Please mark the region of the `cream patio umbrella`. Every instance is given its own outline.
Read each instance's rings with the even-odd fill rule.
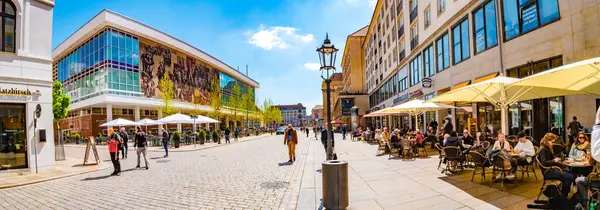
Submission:
[[[576,91],[578,92],[596,95],[600,95],[600,57],[595,58],[573,63],[539,73],[525,78],[519,81],[514,83],[514,85],[554,88],[562,90]]]
[[[131,126],[135,126],[140,125],[136,122],[135,122],[128,120],[120,118],[113,120],[100,125],[102,127],[118,127]]]
[[[435,111],[453,108],[457,108],[456,107],[444,104],[432,102],[428,102],[416,99],[411,101],[398,105],[384,109],[383,109],[381,113],[392,114],[406,113],[410,115],[415,117],[415,119],[419,119],[417,117],[425,112],[431,111]],[[416,126],[417,130],[419,128],[419,124],[417,121]]]
[[[516,85],[519,79],[501,76],[495,78],[456,89],[443,94],[429,100],[433,102],[488,102],[500,108],[501,112],[502,133],[508,133],[508,114],[507,109],[510,105],[520,101],[566,95],[575,95],[580,93],[575,91],[556,89],[557,88],[540,87],[521,85]]]

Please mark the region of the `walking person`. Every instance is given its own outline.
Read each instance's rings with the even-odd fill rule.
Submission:
[[[321,133],[321,141],[324,147],[326,154],[327,152],[327,147],[328,137],[328,133],[331,133],[332,141],[332,149],[334,150],[333,155],[333,160],[337,160],[337,155],[335,152],[335,145],[334,134],[330,131],[328,131],[328,127],[326,124],[322,132]]]
[[[165,154],[164,158],[166,158],[168,157],[168,153],[169,141],[170,135],[167,130],[163,128],[162,139],[163,146],[165,150]]]
[[[113,164],[114,170],[111,176],[119,176],[121,172],[121,171],[118,152],[118,146],[120,142],[120,136],[116,133],[114,132],[113,128],[109,128],[108,133],[109,131],[109,138],[107,143],[110,156],[112,164]]]
[[[567,145],[571,145],[572,144],[577,140],[578,134],[581,130],[584,127],[577,121],[577,117],[575,116],[572,117],[573,121],[570,122],[568,126],[569,136],[569,142],[567,142]]]
[[[343,140],[346,140],[347,127],[345,126],[344,126],[340,129],[342,130]]]
[[[307,139],[309,136],[310,129],[309,131],[308,126],[305,130]]]
[[[237,127],[235,128],[234,139],[236,141],[238,141],[239,132],[239,128]]]
[[[225,131],[224,132],[225,136],[226,144],[229,144],[230,142],[230,131],[229,127],[226,127]]]
[[[289,161],[287,162],[291,163],[295,161],[296,157],[295,152],[295,148],[298,142],[298,138],[296,130],[295,131],[290,123],[288,126],[288,127],[284,133],[284,145],[288,145]]]
[[[147,158],[147,141],[145,132],[144,132],[140,126],[137,126],[137,130],[136,134],[134,138],[134,147],[136,147],[137,160],[137,164],[136,168],[140,168],[140,156],[142,153],[144,158],[145,164],[145,169],[148,170],[149,166]]]
[[[122,159],[127,159],[128,149],[128,141],[129,139],[128,134],[125,129],[126,128],[121,127],[120,131],[120,135],[122,139],[122,143],[120,148],[121,150],[122,155]]]

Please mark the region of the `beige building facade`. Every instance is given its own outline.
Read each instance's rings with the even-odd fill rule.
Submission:
[[[358,126],[364,126],[365,122],[360,119],[369,110],[368,101],[368,96],[366,93],[366,84],[364,62],[364,54],[362,50],[362,45],[365,40],[365,36],[368,29],[368,25],[347,36],[341,64],[342,65],[343,85],[342,91],[339,95],[339,100],[334,101],[334,107],[339,110],[335,112],[343,121],[350,125],[352,121],[352,108],[357,108]]]
[[[500,75],[521,78],[563,65],[600,56],[600,1],[542,0],[519,1],[513,0],[461,1],[445,0],[380,0],[377,4],[363,47],[364,51],[368,91],[371,111],[401,103],[415,98],[428,99],[453,89],[485,80]],[[564,136],[568,124],[573,116],[577,116],[584,127],[590,128],[598,101],[594,96],[566,96],[519,102],[509,108],[509,135],[522,130],[539,140],[544,133],[552,131]],[[468,129],[472,132],[493,137],[500,129],[500,110],[490,104],[453,104],[463,108],[426,114],[418,121],[424,125],[436,120],[441,125],[443,119],[449,116],[456,130]],[[403,120],[399,118],[375,118],[369,122],[374,126],[386,125],[391,126],[415,125],[414,119]],[[400,52],[397,58],[390,59],[386,54],[390,52]],[[390,42],[386,37],[391,33],[399,39]]]

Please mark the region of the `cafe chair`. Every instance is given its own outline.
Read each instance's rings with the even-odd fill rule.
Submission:
[[[411,141],[407,138],[402,140],[401,141],[400,143],[402,147],[402,157],[405,159],[410,159],[414,158],[414,156],[412,148]]]
[[[377,141],[378,145],[376,156],[377,155],[382,155],[387,153],[388,151],[387,143],[382,139]]]
[[[587,178],[589,189],[588,194],[588,198],[589,200],[587,204],[588,206],[593,202],[599,203],[600,201],[600,175],[596,172],[594,172],[589,174]]]
[[[490,146],[491,145],[489,141],[484,141],[480,143],[482,144],[481,145],[483,149],[487,151],[487,150]]]
[[[515,135],[510,135],[506,137],[506,139],[509,143],[511,147],[515,147],[518,141],[518,137]]]
[[[386,144],[388,148],[389,154],[388,159],[392,157],[393,154],[397,154],[400,155],[400,150],[401,148],[399,143],[392,143],[390,142]]]
[[[505,160],[507,159],[502,155],[497,155],[493,157],[492,164],[492,168],[493,172],[492,173],[492,180],[489,185],[491,187],[492,185],[496,180],[495,174],[499,172],[501,176],[500,181],[501,186],[500,189],[501,191],[503,188],[504,183],[506,179],[506,175],[511,172],[511,168],[506,168],[505,164],[504,163],[509,160]],[[515,186],[517,186],[517,182],[515,180],[514,182]]]
[[[461,156],[462,152],[459,147],[453,146],[448,146],[443,148],[443,150],[445,154],[446,165],[446,169],[442,172],[448,171],[452,171],[450,172],[456,171],[461,172],[463,167],[462,158]],[[459,165],[461,170],[458,170],[459,168],[458,169]]]
[[[529,178],[530,177],[529,173],[531,172],[533,173],[536,180],[538,180],[536,173],[535,174],[534,164],[535,160],[534,162],[533,158],[531,162],[527,164],[517,166],[519,167],[522,174],[522,179],[524,179],[524,174],[527,173],[527,177]],[[537,153],[536,151],[536,155],[537,157]]]
[[[471,180],[472,183],[475,175],[479,167],[481,170],[480,176],[481,178],[481,185],[484,182],[486,174],[486,168],[490,166],[489,162],[486,156],[476,151],[471,150],[469,153],[472,161],[475,166]]]
[[[548,167],[544,166],[543,165],[540,161],[537,155],[536,154],[535,159],[536,163],[539,165],[540,169],[542,172],[543,178],[543,182],[538,195],[535,201],[539,201],[539,198],[543,191],[547,188],[551,186],[555,186],[557,189],[558,196],[557,194],[555,197],[560,196],[562,196],[562,187],[563,172],[561,168],[556,166],[552,166]],[[547,177],[543,175],[547,173],[554,171],[555,171],[559,173],[558,177],[547,178]]]
[[[445,158],[445,154],[443,149],[440,145],[439,143],[435,143],[434,145],[437,150],[438,150],[439,154],[439,161],[438,168],[437,167],[438,171],[442,163],[444,158]]]

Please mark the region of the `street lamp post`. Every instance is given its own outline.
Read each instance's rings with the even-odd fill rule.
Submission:
[[[334,160],[333,145],[333,139],[331,111],[331,100],[330,102],[331,90],[330,85],[331,81],[331,77],[335,71],[335,60],[338,49],[336,49],[329,39],[327,34],[323,44],[317,51],[319,55],[321,76],[326,84],[326,88],[327,123],[327,160],[322,162],[322,194],[323,196],[322,201],[324,209],[346,209],[349,203],[348,188],[348,162],[344,161]]]
[[[319,54],[321,77],[326,83],[326,95],[327,117],[327,160],[333,159],[333,151],[332,144],[333,138],[331,120],[332,122],[331,113],[331,100],[330,102],[331,92],[330,85],[331,81],[331,77],[336,70],[335,66],[335,62],[336,56],[338,49],[336,49],[329,39],[326,33],[326,38],[322,46],[316,50]]]

